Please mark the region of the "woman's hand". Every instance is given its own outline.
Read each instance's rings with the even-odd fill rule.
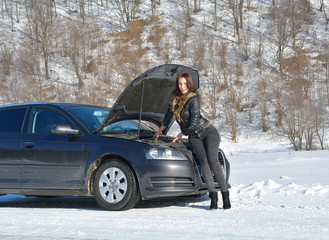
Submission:
[[[159,137],[161,133],[157,132],[155,134],[154,132],[153,140],[157,140]]]
[[[162,132],[166,127],[166,126],[161,125],[158,131],[154,134],[153,139],[153,140],[157,140],[161,134]]]
[[[183,136],[183,133],[179,133],[176,138],[172,141],[172,143],[176,143],[178,141],[180,144]]]

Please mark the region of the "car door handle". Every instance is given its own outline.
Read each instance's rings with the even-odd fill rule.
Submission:
[[[25,148],[33,148],[34,147],[34,143],[32,142],[25,142],[24,145]]]

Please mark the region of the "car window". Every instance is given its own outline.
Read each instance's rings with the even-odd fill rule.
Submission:
[[[69,125],[73,128],[74,128],[74,126],[71,122],[71,121],[67,119],[65,115],[64,115],[60,112],[54,109],[45,107],[35,107],[32,112],[29,130],[30,133],[39,134],[50,134],[52,129],[54,125],[58,124],[62,124]]]
[[[17,108],[13,109],[10,109],[0,110],[0,132],[7,133],[20,133],[22,129],[22,123],[23,123],[27,108]]]
[[[65,109],[69,112],[75,117],[88,129],[92,132],[97,130],[107,115],[108,114],[108,110],[100,109],[101,108],[87,107],[80,107],[76,106],[78,107],[72,107]]]

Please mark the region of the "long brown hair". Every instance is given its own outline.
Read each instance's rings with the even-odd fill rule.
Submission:
[[[186,72],[187,73],[183,73],[177,76],[176,83],[175,96],[181,96],[182,94],[179,88],[179,80],[180,78],[184,78],[186,79],[187,87],[190,90],[188,91],[195,93],[200,99],[200,95],[199,94],[194,80],[190,73]]]

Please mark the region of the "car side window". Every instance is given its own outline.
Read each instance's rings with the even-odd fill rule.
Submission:
[[[35,107],[32,112],[29,130],[30,133],[39,134],[51,134],[51,131],[54,125],[59,124],[64,124],[69,125],[73,128],[74,125],[71,122],[67,117],[60,112],[54,109],[45,107]]]
[[[22,126],[26,112],[27,108],[16,108],[12,109],[8,109],[0,110],[0,132],[5,133],[20,133],[22,129]]]

